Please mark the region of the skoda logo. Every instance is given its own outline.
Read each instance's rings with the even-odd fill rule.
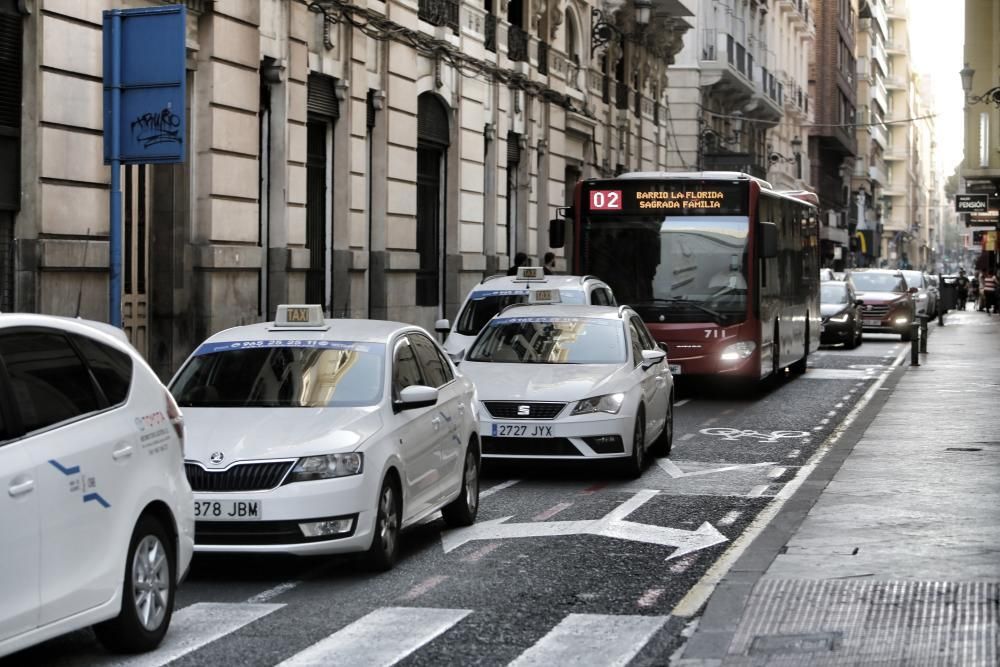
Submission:
[[[224,459],[224,454],[221,452],[213,452],[210,456],[211,463],[216,465],[221,464]]]
[[[530,416],[530,405],[519,405],[517,409],[517,416]]]

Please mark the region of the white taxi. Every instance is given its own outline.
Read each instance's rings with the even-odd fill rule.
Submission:
[[[541,301],[550,300],[552,294],[558,295],[558,300],[565,304],[588,305],[616,305],[614,294],[608,285],[594,276],[545,275],[543,267],[519,267],[515,276],[495,275],[487,278],[472,288],[465,300],[453,327],[448,320],[439,320],[435,327],[436,331],[447,336],[442,346],[453,360],[460,360],[488,321],[507,306],[517,303],[534,302],[533,294],[541,294]]]
[[[74,319],[24,314],[0,314],[0,485],[4,490],[0,500],[0,656],[93,624],[98,638],[111,650],[126,652],[150,651],[159,644],[170,624],[176,588],[187,571],[192,557],[194,529],[192,497],[183,469],[183,422],[174,400],[133,347],[100,324]]]
[[[629,475],[639,476],[645,466],[647,448],[656,456],[668,456],[673,442],[673,383],[664,352],[654,341],[639,316],[629,307],[546,305],[512,305],[490,321],[473,344],[460,368],[476,385],[481,406],[480,427],[484,459],[622,459]]]
[[[214,335],[196,349],[172,381],[171,388],[185,413],[188,431],[187,474],[195,494],[196,552],[279,552],[303,555],[365,552],[368,566],[388,570],[397,558],[399,532],[440,510],[450,525],[470,525],[478,510],[480,456],[474,390],[423,328],[392,322],[324,318],[320,306],[279,306],[275,322],[233,328]]]

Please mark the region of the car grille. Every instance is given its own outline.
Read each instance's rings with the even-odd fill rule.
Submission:
[[[546,402],[488,401],[484,401],[484,405],[494,418],[507,419],[553,419],[565,408],[566,403]],[[527,407],[528,414],[524,414],[524,407]]]
[[[357,514],[353,515],[322,518],[313,518],[296,521],[196,521],[195,528],[195,545],[264,545],[297,544],[343,539],[353,535],[357,525]],[[310,537],[304,536],[299,524],[303,522],[311,522],[340,519],[349,518],[353,520],[350,532],[341,534]]]
[[[867,304],[863,306],[862,312],[865,317],[871,316],[872,317],[883,317],[887,315],[890,309],[889,305],[885,304],[875,304],[869,305]]]
[[[566,438],[523,438],[482,436],[482,454],[487,455],[501,455],[530,457],[535,456],[582,456],[581,452]]]
[[[280,461],[278,462],[252,463],[235,464],[226,470],[216,471],[207,470],[199,464],[190,462],[185,463],[186,475],[194,492],[233,492],[266,490],[274,488],[279,485],[294,462],[290,461]]]

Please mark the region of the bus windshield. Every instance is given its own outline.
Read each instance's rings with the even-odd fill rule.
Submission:
[[[634,307],[647,322],[691,322],[708,320],[727,325],[745,320],[748,301],[748,248],[749,218],[745,216],[722,216],[602,215],[588,218],[584,221],[581,243],[581,257],[587,272],[600,276],[612,287],[619,301]]]

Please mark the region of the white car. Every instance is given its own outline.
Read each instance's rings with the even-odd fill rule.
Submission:
[[[282,552],[302,555],[367,552],[367,564],[376,569],[390,569],[397,558],[399,531],[440,510],[450,525],[471,525],[478,509],[480,455],[474,390],[423,328],[392,322],[324,318],[320,306],[278,306],[276,322],[232,328],[212,336],[194,351],[170,385],[186,416],[188,432],[187,473],[195,494],[196,552]]]
[[[23,314],[0,314],[0,484],[4,489],[0,504],[0,657],[64,633],[93,625],[99,639],[113,651],[134,652],[153,649],[160,643],[170,623],[176,588],[186,574],[192,557],[194,530],[192,495],[183,470],[183,419],[171,395],[132,347],[94,323],[65,318]]]
[[[628,473],[638,477],[643,470],[648,448],[655,456],[667,456],[671,450],[673,427],[673,382],[664,351],[654,341],[639,316],[629,307],[525,305],[509,307],[489,322],[471,348],[460,368],[477,385],[484,459],[623,459]]]
[[[541,267],[519,267],[517,275],[495,275],[487,278],[473,288],[467,296],[453,326],[446,320],[437,321],[435,328],[438,332],[447,335],[443,347],[453,360],[461,359],[484,326],[492,317],[511,304],[530,302],[533,294],[542,293],[545,300],[549,300],[549,294],[558,293],[560,303],[567,304],[616,305],[614,294],[607,284],[593,276],[546,275]]]

